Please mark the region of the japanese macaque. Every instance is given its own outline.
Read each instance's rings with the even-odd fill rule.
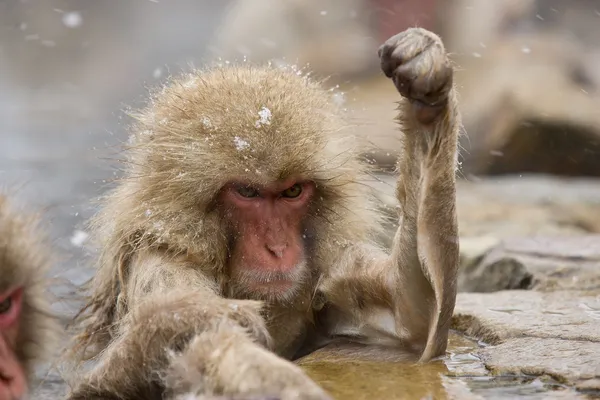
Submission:
[[[92,296],[79,317],[81,330],[73,350],[77,359],[95,361],[92,369],[75,380],[69,399],[157,399],[189,396],[272,396],[279,399],[329,399],[328,395],[291,361],[319,341],[343,336],[363,345],[382,346],[401,350],[420,363],[445,354],[450,320],[455,305],[458,258],[457,225],[455,207],[455,175],[459,118],[451,65],[440,38],[426,29],[412,28],[388,39],[378,50],[382,69],[399,90],[399,115],[404,152],[398,164],[399,176],[397,190],[401,222],[390,253],[379,247],[374,239],[381,225],[369,179],[369,168],[360,158],[354,139],[345,134],[346,123],[331,94],[318,83],[290,69],[250,65],[213,67],[172,81],[153,96],[148,107],[136,116],[125,177],[108,197],[93,225],[100,241],[99,267],[92,283]]]
[[[50,302],[46,294],[48,279],[44,276],[50,260],[49,251],[44,246],[41,234],[37,231],[35,218],[17,212],[9,207],[7,198],[0,194],[0,400],[19,400],[27,398],[29,382],[33,375],[33,367],[46,358],[55,340],[58,327],[57,319],[50,313]]]

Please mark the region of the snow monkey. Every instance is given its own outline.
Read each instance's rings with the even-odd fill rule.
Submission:
[[[424,362],[445,353],[450,320],[455,304],[458,251],[455,203],[455,174],[459,118],[451,64],[439,37],[425,29],[411,28],[388,39],[378,50],[382,69],[400,93],[398,119],[402,131],[404,155],[399,159],[397,191],[401,223],[389,253],[376,244],[374,238],[381,225],[371,187],[364,183],[371,176],[352,137],[346,135],[344,117],[328,91],[310,78],[285,68],[244,64],[217,66],[176,78],[154,94],[147,108],[136,114],[124,178],[109,196],[93,223],[101,247],[98,270],[91,283],[91,297],[79,317],[80,330],[73,349],[79,360],[96,361],[90,370],[75,380],[69,399],[170,399],[188,394],[202,396],[271,396],[281,399],[328,399],[328,395],[291,361],[317,338],[345,337],[365,345],[389,346],[413,355],[415,361]]]
[[[50,259],[48,249],[44,247],[41,234],[37,230],[35,217],[21,214],[10,208],[6,197],[0,194],[0,400],[18,400],[27,398],[28,383],[33,374],[33,368],[37,362],[43,361],[55,340],[58,327],[57,319],[51,314],[49,308],[50,302],[46,295],[46,285],[48,281],[44,276]]]

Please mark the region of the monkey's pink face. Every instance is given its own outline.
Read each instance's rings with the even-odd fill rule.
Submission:
[[[237,182],[233,182],[226,186],[222,194],[225,216],[232,232],[232,241],[230,263],[231,276],[238,290],[254,297],[273,300],[282,300],[290,297],[306,278],[308,272],[306,262],[305,240],[303,232],[304,221],[308,213],[310,201],[314,194],[315,186],[312,182],[287,180],[264,187],[256,187]]]
[[[17,341],[22,303],[23,290],[19,288],[0,293],[0,400],[16,400],[25,398],[27,389],[25,377],[23,369],[14,351]]]

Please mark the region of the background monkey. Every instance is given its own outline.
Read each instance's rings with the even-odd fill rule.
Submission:
[[[290,361],[318,339],[345,336],[359,343],[398,348],[422,362],[445,353],[450,318],[455,308],[458,242],[455,202],[455,176],[459,119],[451,66],[440,38],[428,31],[416,27],[392,37],[379,50],[382,69],[401,93],[398,118],[404,138],[397,190],[401,222],[390,255],[373,242],[381,223],[368,184],[369,172],[352,138],[345,135],[345,121],[326,90],[303,75],[274,67],[226,66],[193,73],[172,82],[153,95],[149,106],[136,117],[125,178],[108,197],[94,224],[102,249],[89,303],[83,311],[76,354],[99,361],[92,370],[75,383],[70,399],[156,399],[188,393],[203,395],[270,395],[284,399],[323,399],[329,396]]]
[[[39,362],[44,360],[56,339],[55,335],[58,328],[58,321],[50,312],[50,302],[46,293],[48,280],[45,275],[50,259],[49,252],[43,243],[41,235],[37,230],[35,218],[18,213],[10,209],[7,198],[0,194],[0,400],[18,400],[26,398],[28,390],[28,383],[33,374],[33,367]]]

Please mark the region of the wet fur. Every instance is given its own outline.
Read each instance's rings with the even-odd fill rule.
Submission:
[[[343,114],[320,84],[291,70],[267,66],[240,65],[209,68],[175,78],[154,93],[147,108],[135,114],[124,176],[118,187],[105,198],[103,209],[92,224],[100,250],[97,273],[91,284],[92,296],[79,317],[80,329],[73,352],[78,359],[100,361],[91,374],[79,379],[70,398],[161,398],[163,392],[174,395],[190,391],[209,395],[249,393],[270,389],[284,398],[326,399],[326,395],[294,365],[276,356],[293,357],[313,329],[353,338],[357,342],[382,344],[405,348],[416,360],[427,361],[445,352],[450,318],[454,305],[458,253],[454,184],[459,117],[453,88],[434,123],[427,125],[417,119],[415,105],[406,99],[400,100],[399,121],[404,132],[404,155],[399,162],[398,198],[403,207],[400,212],[402,221],[390,256],[375,243],[383,222],[368,184],[370,173],[368,164],[359,159],[358,141],[347,135]],[[292,299],[265,302],[243,296],[226,269],[230,244],[215,201],[221,188],[232,179],[244,179],[257,184],[266,184],[293,176],[305,177],[318,185],[305,227],[310,273]],[[272,115],[269,125],[259,123],[261,108],[267,107]],[[380,318],[373,318],[373,310],[384,310]],[[248,144],[239,150],[240,139]]]
[[[344,131],[344,123],[330,100],[330,96],[318,83],[277,68],[245,65],[195,71],[171,82],[154,95],[148,108],[137,115],[128,152],[128,168],[119,188],[106,198],[104,210],[93,223],[100,240],[101,253],[90,306],[93,323],[86,328],[87,333],[95,333],[91,343],[104,347],[110,337],[110,328],[128,309],[116,300],[127,286],[128,258],[139,249],[159,248],[176,256],[185,254],[222,288],[228,284],[219,279],[227,260],[228,246],[217,212],[212,206],[219,189],[233,178],[244,177],[257,183],[268,183],[293,173],[311,177],[318,185],[316,197],[322,197],[324,207],[313,209],[307,227],[316,236],[312,262],[324,267],[335,263],[339,244],[348,242],[348,238],[358,241],[368,241],[379,228],[379,215],[372,204],[371,189],[362,182],[368,181],[367,165],[357,159],[358,150]],[[255,128],[259,110],[267,104],[273,115],[271,125]],[[256,152],[238,151],[235,146],[234,137],[243,137]]]

